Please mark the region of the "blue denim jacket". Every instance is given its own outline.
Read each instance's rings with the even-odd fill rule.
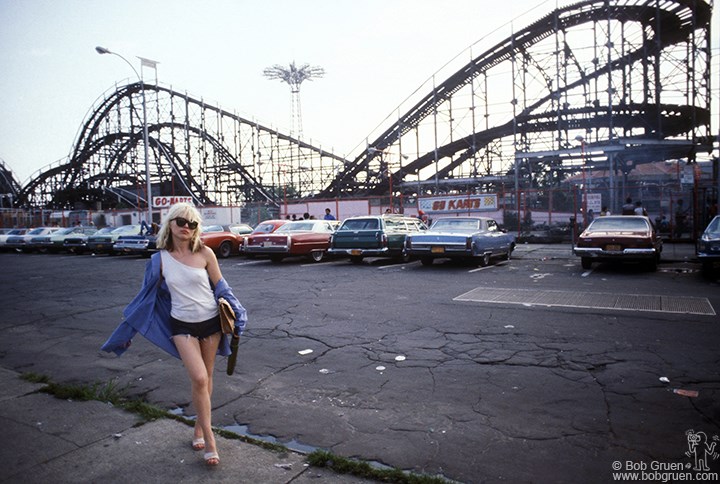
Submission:
[[[123,312],[124,320],[115,330],[100,349],[120,356],[128,349],[135,334],[139,333],[150,341],[176,358],[181,358],[174,344],[170,327],[170,316],[171,302],[169,290],[165,282],[161,277],[161,262],[160,253],[156,252],[151,258],[146,267],[143,285],[140,291]],[[247,321],[247,312],[234,295],[230,287],[222,278],[214,288],[215,299],[223,297],[230,303],[236,315],[235,330],[236,334],[242,334]],[[230,355],[230,335],[223,335],[217,353],[224,356]]]

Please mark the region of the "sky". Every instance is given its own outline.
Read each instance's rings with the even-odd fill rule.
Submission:
[[[157,74],[159,83],[204,99],[208,103],[289,134],[291,122],[291,94],[287,84],[265,78],[262,70],[273,65],[308,64],[324,68],[325,76],[302,84],[301,95],[304,140],[342,156],[349,155],[413,92],[445,64],[500,28],[508,37],[512,26],[519,29],[565,2],[553,0],[516,0],[501,2],[486,0],[27,0],[0,0],[0,160],[10,167],[21,184],[48,165],[69,155],[79,130],[95,104],[120,85],[136,80],[134,71],[118,57],[97,54],[94,46],[103,46],[123,56],[140,72],[138,56],[158,61]],[[713,36],[718,37],[718,13],[714,15]],[[145,69],[146,79],[152,80],[154,72]]]

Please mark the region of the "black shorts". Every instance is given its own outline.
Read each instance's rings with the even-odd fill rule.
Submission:
[[[170,318],[171,326],[171,331],[173,336],[180,335],[189,335],[199,339],[203,339],[221,331],[220,316],[218,315],[206,321],[192,323],[181,321],[173,317]]]

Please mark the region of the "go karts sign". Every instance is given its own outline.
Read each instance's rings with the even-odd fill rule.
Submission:
[[[161,208],[168,207],[174,204],[182,202],[192,204],[194,205],[192,196],[157,196],[153,198],[153,206],[157,208]]]
[[[497,194],[483,194],[481,195],[462,195],[439,197],[420,198],[419,203],[419,209],[427,213],[446,213],[463,212],[492,211],[497,210]]]

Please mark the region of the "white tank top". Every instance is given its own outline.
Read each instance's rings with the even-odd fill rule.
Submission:
[[[195,268],[184,264],[178,261],[166,250],[161,250],[162,274],[170,291],[171,299],[171,316],[183,322],[201,322],[215,317],[218,313],[218,308],[210,283],[207,271],[203,268]]]

